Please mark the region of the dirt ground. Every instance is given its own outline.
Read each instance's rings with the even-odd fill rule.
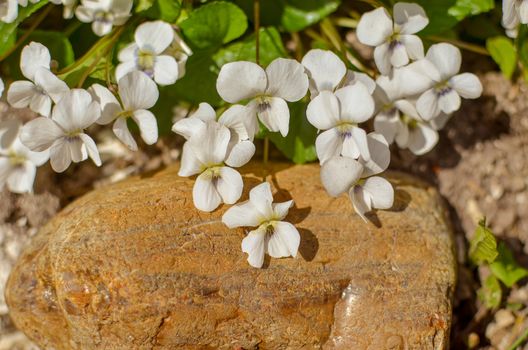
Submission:
[[[487,311],[476,297],[480,279],[490,273],[483,268],[477,270],[470,267],[466,257],[468,239],[472,236],[477,222],[485,215],[494,233],[506,241],[522,265],[528,266],[528,87],[523,83],[511,83],[495,72],[480,74],[484,87],[483,97],[476,101],[466,101],[441,133],[439,145],[426,156],[416,157],[406,151],[394,150],[391,167],[413,173],[437,186],[449,207],[457,241],[459,266],[459,281],[456,295],[452,336],[452,349],[466,349],[468,340],[478,349],[508,350],[511,344],[528,326],[528,286],[525,279],[510,291],[505,291],[508,304],[518,307]],[[16,331],[9,319],[3,297],[3,286],[12,265],[23,248],[40,227],[63,206],[92,188],[123,179],[129,175],[158,169],[179,159],[181,140],[174,136],[163,138],[154,146],[141,148],[146,151],[131,153],[108,133],[95,130],[104,163],[103,167],[97,168],[89,162],[73,166],[65,174],[54,174],[48,164],[39,170],[34,195],[13,195],[5,191],[0,193],[0,350],[15,349],[36,349],[22,334]],[[15,117],[25,119],[32,117],[27,112],[15,114],[3,104],[0,108],[0,119]],[[185,114],[184,110],[177,113],[181,116]]]

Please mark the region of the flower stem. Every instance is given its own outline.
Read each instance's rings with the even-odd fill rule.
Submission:
[[[489,52],[483,47],[473,44],[458,40],[454,39],[446,38],[435,36],[428,36],[427,39],[437,42],[445,42],[450,43],[462,49],[483,55],[488,56],[490,56]]]
[[[2,61],[10,55],[20,46],[21,46],[34,31],[47,16],[54,6],[53,4],[48,4],[35,20],[30,27],[17,41],[10,49],[0,56],[0,61]]]
[[[111,65],[113,54],[114,56],[115,47],[113,44],[112,47],[108,52],[106,56],[105,69],[105,74],[106,82],[108,89],[114,93],[116,93],[115,88],[112,84],[110,73],[111,69]]]
[[[254,23],[255,43],[256,47],[255,48],[255,62],[260,65],[260,0],[254,0]],[[263,175],[263,181],[265,181],[268,173],[267,168],[269,156],[269,139],[266,135],[264,138],[263,163],[264,172]]]
[[[298,32],[292,32],[291,34],[293,41],[295,44],[295,58],[299,61],[301,61],[303,56],[303,51],[304,51],[302,42]]]
[[[123,31],[124,26],[120,26],[111,36],[105,48],[101,48],[100,53],[95,57],[93,61],[83,74],[79,81],[77,85],[78,88],[81,88],[89,75],[97,65],[102,58],[107,55],[114,46],[115,40],[116,42]]]
[[[67,26],[63,32],[66,37],[70,37],[82,24],[83,23],[77,20],[75,20]]]
[[[370,5],[375,8],[381,7],[385,7],[385,6],[381,1],[375,0],[358,0],[361,2],[366,3]]]
[[[126,26],[120,26],[114,30],[111,34],[105,36],[98,40],[86,53],[73,63],[63,69],[56,74],[59,75],[63,75],[72,71],[76,69],[83,64],[92,57],[94,53],[98,52],[108,43],[114,43],[116,39],[120,36],[125,27]]]
[[[357,28],[358,22],[360,21],[351,18],[343,17],[340,17],[333,19],[333,21],[337,26],[345,28],[349,28],[353,29]]]
[[[326,18],[320,22],[321,32],[335,48],[339,53],[345,62],[349,62],[361,71],[373,76],[374,72],[368,68],[363,64],[355,53],[349,48],[344,44],[338,31],[333,22],[330,19]]]
[[[268,162],[269,156],[269,139],[270,138],[266,137],[264,139],[263,159],[264,168],[267,169]]]
[[[518,348],[524,342],[528,339],[528,329],[508,348],[508,350],[514,350]]]

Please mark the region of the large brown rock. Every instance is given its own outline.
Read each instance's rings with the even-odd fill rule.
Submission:
[[[219,221],[227,206],[212,213],[199,212],[193,208],[191,194],[193,180],[177,177],[177,168],[171,168],[149,177],[135,178],[88,194],[67,207],[39,233],[13,270],[7,289],[7,300],[15,324],[42,347],[60,349],[215,349],[443,349],[447,347],[451,317],[451,298],[455,281],[455,264],[451,233],[442,202],[435,190],[422,182],[402,174],[388,174],[397,192],[393,210],[379,212],[366,224],[355,214],[347,198],[334,199],[327,196],[319,181],[319,167],[315,165],[297,166],[275,165],[270,178],[277,193],[276,200],[294,199],[296,204],[287,219],[296,224],[301,234],[300,255],[296,258],[266,260],[265,269],[254,269],[248,265],[240,247],[244,229],[229,230]],[[243,169],[246,185],[244,200],[249,189],[257,184],[262,175],[260,166],[253,165]]]

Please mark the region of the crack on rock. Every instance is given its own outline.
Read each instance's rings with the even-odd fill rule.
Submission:
[[[154,336],[152,338],[152,343],[153,347],[150,348],[152,349],[155,347],[153,346],[161,345],[158,340],[159,335],[161,332],[166,323],[166,322],[170,317],[171,316],[170,312],[167,312],[160,320],[160,321],[157,326],[156,329]]]

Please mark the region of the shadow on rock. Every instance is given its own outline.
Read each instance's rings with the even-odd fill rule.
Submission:
[[[313,233],[313,232],[307,229],[302,228],[298,228],[299,233],[301,238],[299,248],[299,252],[305,261],[312,261],[315,257],[319,249],[319,242],[317,238]]]
[[[402,189],[400,189],[395,186],[394,201],[393,205],[389,210],[388,208],[389,211],[398,212],[404,211],[408,206],[411,201],[411,197],[409,193]]]

